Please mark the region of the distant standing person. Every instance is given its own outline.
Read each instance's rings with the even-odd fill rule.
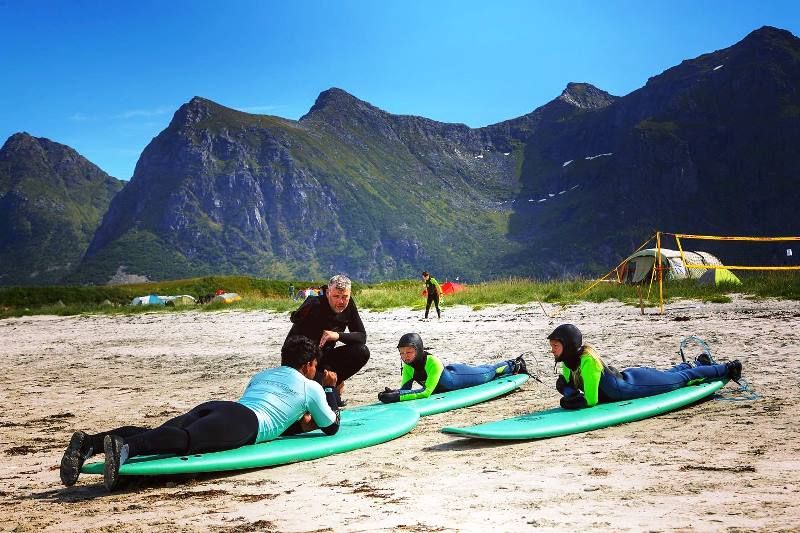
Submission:
[[[343,390],[344,382],[365,366],[371,353],[366,345],[367,335],[355,303],[351,296],[352,283],[348,277],[339,274],[332,277],[319,296],[309,296],[298,309],[291,313],[290,319],[293,324],[287,336],[300,335],[306,336],[318,344],[322,352],[316,379],[320,383],[326,370],[336,374],[336,389],[341,397]],[[337,347],[337,342],[343,344]]]
[[[441,292],[441,287],[438,281],[430,275],[427,271],[423,271],[422,275],[427,291],[427,300],[425,314],[424,318],[427,319],[429,314],[430,307],[432,302],[435,304],[437,314],[437,318],[441,318],[439,303]]]

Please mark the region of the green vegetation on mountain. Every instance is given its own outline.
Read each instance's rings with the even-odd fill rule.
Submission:
[[[390,114],[337,88],[323,91],[307,114],[297,121],[239,112],[197,96],[179,108],[170,123],[143,151],[132,180],[124,187],[66,147],[21,134],[8,140],[0,155],[0,285],[48,283],[106,284],[138,279],[159,280],[219,274],[277,278],[323,279],[339,271],[366,282],[417,277],[422,269],[438,275],[484,281],[511,275],[541,278],[582,276],[601,273],[619,262],[656,230],[718,235],[796,235],[800,214],[795,205],[800,130],[796,118],[800,103],[800,41],[789,32],[765,26],[733,46],[686,61],[648,80],[645,86],[623,97],[613,96],[587,83],[569,83],[559,97],[523,116],[481,128],[437,122],[423,117]],[[777,249],[744,249],[729,255],[711,242],[704,249],[728,261],[775,265]]]
[[[57,283],[77,267],[112,198],[123,186],[123,182],[109,176],[69,147],[41,138],[35,138],[23,132],[10,137],[0,149],[0,285],[32,285]]]

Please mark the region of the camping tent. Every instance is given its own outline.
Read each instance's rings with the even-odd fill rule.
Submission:
[[[136,297],[131,301],[131,305],[164,305],[165,303],[160,297],[154,294],[146,296]]]
[[[698,284],[719,286],[720,284],[741,285],[741,282],[737,276],[733,274],[730,270],[722,268],[717,269],[708,269],[703,275],[698,278]]]
[[[637,283],[649,280],[654,266],[657,260],[658,248],[648,248],[635,253],[628,257],[617,270],[620,281],[627,283]],[[664,270],[664,279],[696,279],[702,276],[709,269],[697,268],[688,269],[683,265],[680,251],[660,248],[661,258],[660,263]],[[688,263],[693,264],[722,265],[719,259],[708,252],[696,251],[684,251],[684,255]]]
[[[176,296],[163,296],[159,298],[164,301],[166,306],[172,306],[193,305],[197,303],[194,297],[190,295],[178,295]]]
[[[236,293],[224,293],[217,295],[213,298],[212,302],[220,302],[228,304],[238,301],[242,299],[240,295]]]
[[[462,291],[465,289],[463,285],[459,283],[456,283],[448,281],[441,285],[442,293],[445,294],[451,294]]]
[[[322,294],[322,290],[311,288],[305,288],[307,289],[302,289],[296,292],[294,298],[296,300],[304,300],[311,296],[318,296]]]

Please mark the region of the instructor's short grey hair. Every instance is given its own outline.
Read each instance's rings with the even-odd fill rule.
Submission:
[[[351,288],[352,282],[348,277],[343,274],[337,274],[330,278],[328,285],[328,289],[348,290],[352,289]]]

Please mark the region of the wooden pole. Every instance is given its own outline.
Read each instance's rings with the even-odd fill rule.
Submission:
[[[641,313],[642,315],[646,314],[644,312],[643,300],[642,295],[642,286],[641,284],[637,284],[637,294],[638,294]]]

